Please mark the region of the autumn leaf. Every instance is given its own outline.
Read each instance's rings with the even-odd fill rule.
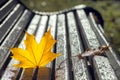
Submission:
[[[51,51],[51,50],[53,46],[56,42],[56,39],[55,41],[50,33],[50,31],[49,29],[42,38],[40,42],[41,43],[37,43],[35,39],[34,35],[29,35],[31,34],[26,33],[26,40],[24,40],[24,43],[26,47],[26,49],[16,48],[12,48],[10,49],[13,55],[12,58],[13,58],[19,61],[19,64],[15,64],[16,67],[29,68],[43,67],[46,66],[46,65],[57,57],[61,55],[62,54],[56,54],[52,52]]]

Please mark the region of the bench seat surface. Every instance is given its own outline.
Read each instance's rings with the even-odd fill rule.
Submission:
[[[92,56],[82,59],[80,59],[77,55],[84,53],[88,48],[91,49],[95,49],[103,45],[109,45],[109,44],[105,38],[104,30],[102,29],[101,24],[95,22],[92,12],[88,14],[86,14],[85,10],[82,8],[78,7],[68,11],[58,13],[50,14],[33,13],[22,4],[15,0],[10,0],[5,3],[3,0],[0,5],[4,5],[0,8],[1,9],[0,14],[0,34],[1,32],[0,39],[1,46],[0,51],[0,79],[3,80],[30,80],[34,79],[39,80],[39,79],[46,80],[50,79],[51,80],[118,80],[120,79],[119,74],[119,65],[120,67],[119,61],[116,56],[111,47],[109,51],[104,53],[107,56],[101,56],[95,55],[97,56],[91,57]],[[44,34],[50,27],[51,29],[51,33],[53,37],[53,38],[57,40],[56,44],[52,50],[54,52],[63,54],[63,55],[57,58],[52,62],[47,65],[47,68],[42,68],[38,70],[37,76],[34,76],[37,74],[35,73],[36,69],[25,69],[13,67],[14,63],[15,64],[20,62],[10,58],[11,54],[9,50],[9,48],[14,47],[25,48],[23,41],[25,38],[25,32],[27,32],[31,34],[34,34],[37,41],[38,42],[39,42]],[[112,60],[110,59],[113,58]]]

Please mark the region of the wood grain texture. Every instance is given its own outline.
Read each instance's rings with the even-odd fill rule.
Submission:
[[[1,32],[0,39],[0,46],[3,48],[0,48],[0,76],[1,80],[35,80],[54,80],[90,80],[94,79],[99,80],[119,80],[120,78],[120,72],[119,74],[120,68],[119,69],[120,63],[116,56],[111,47],[110,47],[108,52],[105,52],[107,56],[96,56],[92,57],[88,56],[88,57],[83,59],[79,59],[76,55],[78,55],[84,52],[87,48],[92,49],[98,48],[99,46],[104,45],[109,45],[105,37],[104,31],[99,24],[96,24],[94,20],[91,16],[92,15],[87,16],[83,9],[81,9],[81,6],[77,6],[74,8],[68,10],[52,13],[45,13],[45,14],[41,12],[36,14],[35,13],[25,9],[23,5],[18,3],[18,1],[14,0],[5,1],[1,0],[0,5],[0,34]],[[13,67],[13,65],[19,63],[19,62],[15,60],[10,58],[10,53],[9,48],[13,47],[17,45],[18,45],[19,48],[25,48],[23,41],[26,37],[24,31],[25,27],[26,28],[28,33],[30,34],[34,34],[37,41],[37,42],[41,42],[40,41],[45,32],[50,28],[51,28],[51,33],[53,37],[53,38],[57,40],[57,42],[52,51],[56,53],[61,53],[62,55],[49,64],[45,68],[33,69],[24,69]]]
[[[109,51],[104,52],[106,53],[106,57],[107,56],[111,66],[112,66],[119,80],[120,78],[120,73],[119,75],[120,68],[119,70],[120,66],[120,62],[118,57],[115,53],[110,45],[111,44],[107,41],[103,28],[100,27],[102,26],[95,24],[95,21],[91,12],[89,15],[90,22],[91,20],[92,27],[94,31],[97,35],[98,41],[99,41],[101,45],[106,45],[110,46],[109,49]]]
[[[79,41],[81,41],[78,32],[79,34],[76,23],[75,22],[75,18],[73,12],[70,12],[68,13],[67,14],[68,28],[67,28],[69,32],[68,34],[69,34],[70,47],[71,57],[72,59],[72,63],[73,67],[72,65],[74,76],[74,80],[90,80],[90,78],[87,67],[85,60],[82,60],[81,58],[81,60],[77,57],[72,57],[73,56],[75,56],[82,53],[83,52],[83,48],[81,42]]]
[[[42,16],[38,26],[38,28],[35,35],[36,35],[36,39],[38,43],[39,43],[46,30],[46,26],[48,18],[48,16]]]
[[[69,78],[68,63],[69,62],[63,60],[66,60],[68,55],[66,41],[67,36],[66,36],[65,21],[65,16],[66,15],[62,14],[58,16],[57,29],[57,42],[56,49],[56,53],[60,53],[63,55],[61,56],[56,59],[55,68],[55,80],[71,80]],[[59,68],[60,65],[62,68]],[[60,63],[64,62],[63,63],[63,64]]]
[[[96,48],[100,46],[100,44],[97,37],[90,24],[86,15],[85,16],[85,12],[82,10],[78,10],[77,13],[79,17],[79,19],[83,27],[82,28],[84,32],[84,37],[85,35],[86,40],[88,40],[87,45],[88,43],[88,48],[92,49]],[[98,71],[98,72],[97,72],[96,72],[98,76],[98,79],[101,79],[102,76],[104,80],[105,79],[109,79],[112,80],[113,78],[113,80],[118,78],[116,76],[113,69],[109,63],[110,62],[104,62],[109,59],[107,58],[102,56],[96,57],[98,56],[94,56],[93,58],[93,62],[95,60],[97,64],[94,65],[94,69],[97,71]],[[107,70],[108,71],[107,75],[106,72],[101,69]],[[111,67],[107,67],[105,66],[106,64],[110,66]],[[102,68],[96,67],[97,66],[102,66]],[[104,77],[101,75],[104,74],[105,74]],[[115,76],[113,77],[108,77],[110,76]],[[103,58],[100,60],[98,59]],[[99,71],[101,71],[100,73]]]
[[[17,21],[20,17],[24,9],[24,8],[22,5],[21,7],[19,3],[18,6],[17,4],[13,11],[11,11],[9,15],[8,15],[4,21],[0,26],[0,35],[1,33],[0,38],[0,44],[2,41],[7,35]]]
[[[0,10],[0,24],[6,16],[9,15],[9,14],[14,8],[17,4],[17,1],[15,0],[9,0],[7,3],[0,8],[1,12]],[[2,3],[1,0],[0,3]],[[4,0],[4,1],[5,1],[6,0]],[[4,2],[3,1],[3,3],[4,3]]]
[[[28,23],[30,19],[31,14],[32,16],[31,12],[30,12],[26,10],[25,10],[19,21],[17,23],[8,36],[3,43],[2,46],[13,47],[17,41],[21,34],[24,29]],[[15,77],[16,74],[17,76],[19,69],[15,67],[13,67],[13,64],[15,64],[19,62],[12,59],[8,65],[1,79],[2,80],[7,80],[14,77],[15,79],[16,75]],[[9,56],[10,54],[9,48],[5,49],[7,48],[2,48],[4,49],[0,49],[1,53],[2,51],[0,58],[1,62],[0,63],[1,63],[0,68],[1,70],[3,66],[5,61],[7,60],[7,58],[11,57]],[[12,74],[14,75],[11,75]]]
[[[51,30],[51,34],[54,39],[56,39],[56,25],[57,19],[57,15],[52,15],[48,17],[50,18],[49,19],[47,27],[47,32],[50,28]],[[51,62],[46,66],[48,67],[52,69],[53,69],[53,62]],[[53,48],[52,47],[52,52],[56,53],[55,52],[55,44]],[[53,73],[51,69],[51,75]]]

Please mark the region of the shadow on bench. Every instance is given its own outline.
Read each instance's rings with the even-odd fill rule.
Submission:
[[[32,11],[25,7],[20,1],[14,0],[1,0],[0,3],[0,47],[1,45],[0,52],[0,76],[1,80],[33,80],[31,79],[35,78],[38,80],[91,80],[120,80],[120,64],[118,59],[111,47],[109,47],[109,51],[105,51],[105,55],[101,56],[96,55],[93,57],[89,56],[83,59],[79,59],[78,57],[71,57],[80,54],[84,52],[89,48],[90,49],[95,49],[101,46],[105,46],[109,45],[109,44],[106,39],[103,28],[103,20],[101,16],[97,11],[92,8],[81,5],[74,7],[70,9],[56,12],[48,13]],[[42,68],[38,70],[38,74],[35,73],[35,69],[25,69],[13,67],[13,64],[19,63],[13,59],[10,58],[11,54],[8,48],[14,47],[17,46],[21,48],[23,48],[23,42],[25,35],[25,31],[26,31],[31,34],[35,35],[37,41],[39,41],[43,35],[48,29],[50,26],[51,28],[51,33],[53,36],[57,41],[57,43],[54,48],[53,51],[57,53],[61,53],[64,55],[59,57],[54,61],[52,62],[45,68]],[[62,69],[58,69],[60,64],[61,68]],[[9,47],[7,48],[4,47]]]

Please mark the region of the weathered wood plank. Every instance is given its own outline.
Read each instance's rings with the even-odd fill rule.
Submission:
[[[101,33],[105,34],[105,33],[101,25],[99,24],[98,23],[98,27],[101,32]]]
[[[0,35],[1,33],[0,38],[0,44],[2,41],[8,33],[12,28],[22,13],[24,9],[24,8],[22,5],[21,7],[19,3],[18,6],[17,4],[13,11],[8,15],[10,16],[7,16],[7,17],[4,21],[0,26]]]
[[[19,80],[49,80],[50,78],[51,69],[46,67],[42,67],[38,69],[38,73],[37,74],[35,73],[35,69],[32,68],[28,68],[23,70],[23,74],[22,74],[23,76]],[[37,75],[37,78],[36,78]],[[35,75],[36,74],[36,75]]]
[[[107,56],[108,57],[100,56],[88,57],[94,62],[89,65],[87,63],[86,59],[81,59],[81,60],[77,57],[71,57],[77,55],[83,52],[83,47],[93,49],[98,47],[102,45],[109,45],[109,44],[105,38],[104,33],[104,31],[94,23],[94,20],[90,20],[86,19],[89,18],[86,16],[84,11],[79,8],[81,7],[77,7],[72,11],[67,13],[68,10],[66,10],[66,13],[58,12],[53,15],[48,14],[46,15],[39,14],[34,16],[33,20],[32,21],[28,27],[27,32],[35,35],[37,42],[39,42],[46,31],[51,27],[51,33],[53,36],[53,38],[57,39],[57,45],[51,50],[57,53],[62,53],[63,55],[57,58],[54,64],[50,63],[50,64],[46,66],[50,68],[41,68],[36,71],[38,71],[37,80],[44,80],[49,79],[53,80],[54,78],[51,78],[54,74],[55,73],[55,80],[91,80],[90,76],[95,77],[96,80],[119,80],[120,78],[120,72],[119,74],[120,68],[120,63],[113,51],[111,47],[110,46],[110,51],[106,52]],[[13,68],[13,64],[16,64],[20,62],[10,58],[10,52],[8,48],[15,46],[16,42],[18,42],[19,39],[24,30],[31,19],[31,17],[32,13],[26,10],[23,15],[22,14],[24,10],[24,6],[21,7],[21,4],[19,4],[18,5],[16,0],[9,0],[4,6],[0,8],[0,34],[1,32],[0,39],[1,47],[3,47],[4,48],[0,48],[0,76],[1,80],[28,80],[32,80],[35,75],[35,69],[22,69],[14,67]],[[25,39],[25,35],[24,37],[19,45],[20,48],[25,48],[23,41]],[[93,74],[88,70],[87,66],[91,66],[94,72],[94,76],[92,76]],[[75,9],[80,9],[76,11],[77,17],[76,16],[73,12],[75,11]],[[81,35],[79,34],[82,34],[83,39],[81,44]],[[0,1],[0,5],[3,4],[5,0],[4,1],[2,0],[2,3]],[[76,21],[79,22],[78,25],[76,25]],[[75,18],[76,18],[78,17],[77,21]],[[21,14],[22,15],[22,16],[20,19]],[[16,3],[17,5],[15,8]],[[16,21],[19,20],[18,22]],[[77,29],[82,29],[80,30]],[[55,71],[54,69],[55,66]],[[117,78],[116,76],[117,73]]]
[[[33,34],[36,33],[35,31],[37,31],[36,29],[38,29],[38,31],[39,31],[39,29],[44,29],[40,31],[42,31],[45,30],[45,26],[42,26],[46,24],[46,20],[47,20],[46,16],[42,16],[41,21],[40,22],[38,22],[40,20],[40,16],[39,15],[35,15],[35,16],[32,21],[30,25],[27,30],[28,33]],[[33,75],[34,75],[34,69],[30,69],[28,70],[28,69],[25,69],[22,72],[20,77],[20,80],[28,79],[28,80],[31,80],[33,78]],[[24,45],[23,41],[25,37],[23,38],[23,40],[21,41],[21,44],[18,46],[22,48],[25,48]],[[11,64],[9,66],[12,66],[13,64],[17,64],[18,62],[12,59],[12,61]],[[18,74],[19,71],[19,68],[15,68],[15,67],[13,67],[9,69],[10,70],[10,69],[14,69],[17,72],[16,74]],[[39,28],[39,29],[37,28],[38,26],[40,27],[39,24],[43,24],[41,27],[43,27],[43,28]],[[41,77],[41,74],[38,75],[38,80],[40,78],[40,79],[43,78]],[[13,76],[13,75],[11,77],[16,77],[16,75]],[[31,74],[28,74],[29,71]],[[39,36],[39,35],[36,35],[36,36]],[[6,72],[6,74],[9,74]],[[37,32],[39,34],[39,32]],[[39,72],[41,72],[40,70]],[[5,77],[5,78],[7,78]],[[46,19],[46,20],[45,20]],[[35,21],[36,21],[36,22]],[[45,22],[44,21],[45,21]],[[35,22],[35,23],[34,22]],[[41,70],[41,69],[40,69]],[[10,77],[10,76],[9,77]],[[49,76],[50,77],[50,76]],[[14,79],[15,79],[15,78]]]
[[[4,63],[6,62],[7,58],[9,58],[10,52],[9,53],[9,48],[13,47],[15,45],[21,34],[29,22],[32,15],[32,13],[27,10],[25,10],[23,14],[19,20],[16,24],[14,28],[12,30],[8,36],[2,44],[1,46],[5,47],[9,47],[8,48],[4,48],[0,49],[1,54],[0,55],[0,65],[1,63],[0,68],[1,74],[4,70],[3,68],[8,64],[5,65]],[[17,74],[14,74],[16,73],[16,68],[13,67],[13,65],[11,69],[11,64],[16,63],[16,61],[15,63],[13,59],[12,58],[13,61],[11,61],[7,68],[6,69],[6,70],[2,78],[2,80],[8,80],[8,79],[12,77],[10,76],[14,77],[12,76]],[[13,72],[15,71],[15,73]],[[3,74],[0,75],[1,76]]]
[[[9,0],[5,5],[0,8],[0,24],[1,22],[11,11],[12,10],[13,10],[17,3],[17,1],[15,0]],[[0,1],[0,3],[1,3],[1,2]]]
[[[51,69],[46,67],[42,67],[38,69],[38,73],[36,75],[37,75],[37,79],[35,75],[34,75],[35,73],[35,69],[31,68],[28,68],[23,70],[23,75],[22,73],[23,76],[18,80],[49,80],[50,78]]]
[[[95,69],[98,75],[97,75],[99,78],[99,80],[118,80],[115,74],[114,73],[114,72],[107,58],[99,56],[96,56],[92,59],[95,59],[93,61]]]
[[[38,72],[38,76],[37,80],[50,80],[51,69],[46,67],[42,67],[44,68],[40,68]]]
[[[41,16],[41,19],[40,22],[39,21],[38,28],[36,28],[37,30],[35,30],[36,32],[35,32],[36,33],[35,36],[38,41],[39,42],[47,28],[46,28],[47,27],[46,24],[47,24],[48,17],[47,16]],[[48,68],[42,69],[41,67],[38,71],[37,80],[42,79],[42,80],[47,80],[50,79],[50,73],[51,73],[51,69],[50,68],[48,69]],[[36,76],[34,75],[34,69],[29,69],[31,74],[32,73],[32,75],[30,75],[28,74],[29,71],[28,70],[26,71],[25,69],[22,75],[20,80],[23,80],[25,77],[29,77],[27,79],[30,79],[31,80],[34,77]],[[48,25],[49,26],[49,25],[52,25],[53,27],[51,27],[51,31],[54,31],[54,28],[53,27],[55,27],[55,25],[54,25],[55,23],[54,23],[55,21],[54,20],[55,20],[55,16],[51,16],[49,21],[49,25]],[[47,65],[47,67],[51,67],[51,64],[50,65]],[[43,70],[45,71],[43,72]],[[51,20],[52,20],[52,23]],[[41,32],[43,32],[41,33]],[[54,19],[54,20],[53,20]],[[53,21],[54,21],[54,22]],[[30,28],[29,29],[30,29]],[[41,34],[41,35],[40,35]],[[41,71],[42,71],[42,72]]]
[[[55,64],[55,79],[58,80],[70,80],[69,77],[70,79],[69,75],[68,62],[67,63],[68,59],[67,61],[68,54],[67,50],[67,46],[66,42],[67,44],[66,39],[67,41],[66,37],[67,38],[66,34],[65,21],[65,15],[63,14],[59,14],[61,15],[58,15],[57,30],[57,42],[56,49],[56,53],[60,53],[63,54],[63,55],[57,58]],[[58,67],[60,66],[63,68]]]
[[[49,19],[48,25],[48,29],[51,29],[51,34],[55,40],[56,38],[56,25],[57,19],[57,15],[51,15]],[[49,67],[51,70],[50,75],[50,79],[48,80],[54,80],[54,61],[50,63],[46,66]],[[55,44],[52,50],[52,52],[55,52]]]
[[[21,76],[19,80],[32,80],[33,75],[34,71],[33,73],[34,69],[32,68],[26,68],[28,69],[24,69],[22,72],[22,78]]]
[[[50,78],[51,69],[46,67],[42,67],[38,69],[38,73],[37,74],[35,73],[35,69],[32,68],[28,68],[23,70],[23,76],[19,80],[49,80]],[[36,74],[36,75],[35,74]],[[37,78],[36,78],[37,77]]]
[[[106,45],[110,46],[109,49],[109,51],[106,51],[106,54],[109,60],[109,61],[113,68],[119,80],[120,78],[120,73],[119,75],[120,67],[120,62],[117,56],[112,49],[112,47],[111,47],[109,42],[108,42],[104,33],[104,31],[101,27],[101,26],[96,24],[94,20],[93,16],[90,12],[89,16],[90,20],[93,25],[92,27],[94,28],[94,32],[96,32],[98,39],[101,45]]]
[[[51,34],[55,40],[56,36],[55,38],[56,34],[55,35],[56,31],[56,25],[57,15],[51,15],[49,18],[48,24],[47,28],[48,26],[47,30],[50,29],[51,29]],[[52,63],[53,62],[50,63],[46,66],[52,69],[52,65],[53,67]],[[55,48],[54,49],[53,47],[52,52],[54,52]],[[52,71],[51,72],[52,74]]]
[[[35,34],[36,30],[38,27],[41,17],[40,15],[35,15],[32,20],[27,30],[28,33],[31,34]],[[34,73],[34,69],[30,68],[28,69],[23,69],[22,73],[19,80],[24,80],[24,79],[27,80],[32,80]],[[19,46],[20,48],[24,48],[25,49],[24,41],[26,37],[24,34],[24,37]],[[35,35],[35,37],[36,37],[36,36]],[[30,73],[31,73],[31,74],[30,75]],[[25,78],[26,78],[27,79],[25,79]]]
[[[87,18],[84,11],[82,10],[77,10],[77,14],[80,22],[81,22],[81,26],[83,34],[85,37],[85,41],[86,39],[85,43],[86,42],[89,48],[93,49],[99,46],[100,45],[97,39],[95,34],[91,28],[91,27],[88,20],[87,19]],[[88,27],[87,28],[87,26],[88,26]]]
[[[39,43],[47,28],[46,29],[47,26],[48,16],[43,16],[42,15],[41,20],[38,26],[38,29],[35,35],[36,37],[37,42]],[[40,69],[38,72],[37,80],[41,79]],[[44,78],[42,79],[44,80]],[[49,77],[50,77],[50,76],[49,75]],[[47,78],[48,78],[48,77],[47,76]]]
[[[41,17],[40,15],[34,15],[34,16],[31,22],[30,21],[30,25],[28,27],[27,32],[30,34],[35,34],[37,28],[38,28]]]
[[[56,28],[57,16],[58,15],[51,15],[48,23],[48,29],[51,28],[51,33],[54,39],[55,39]]]
[[[70,47],[71,57],[72,59],[72,63],[73,67],[72,65],[74,76],[74,80],[90,80],[90,77],[88,73],[87,66],[85,60],[82,60],[81,58],[81,60],[77,57],[72,57],[73,56],[75,56],[82,53],[83,52],[82,43],[79,41],[81,41],[78,33],[77,26],[75,22],[75,18],[73,12],[68,12],[70,13],[67,13],[68,29],[69,31],[68,35],[69,34]]]
[[[83,30],[84,34],[86,40],[89,40],[87,42],[87,46],[92,49],[96,48],[100,46],[100,44],[98,40],[96,35],[92,29],[90,24],[87,18],[87,16],[86,16],[84,11],[82,10],[77,10],[77,14],[80,22],[81,22],[82,26],[81,29]],[[108,58],[101,56],[97,57],[99,56],[94,56],[93,59],[93,61],[96,61],[96,63],[94,63],[94,66],[95,70],[99,71],[95,73],[100,76],[98,76],[98,79],[102,79],[101,78],[104,80],[105,79],[115,80],[114,79],[116,80],[117,78],[110,64],[109,63],[108,61],[107,63]],[[111,67],[106,67],[106,65],[109,65]],[[99,68],[100,67],[95,67],[98,66],[103,66]],[[98,59],[103,58],[100,60]],[[106,70],[106,71],[103,71],[105,70]],[[106,72],[107,71],[107,75]],[[104,73],[104,77],[103,75]],[[105,63],[102,63],[103,62]]]
[[[48,16],[42,16],[41,19],[41,21],[38,26],[38,29],[35,35],[36,35],[36,39],[38,43],[39,43],[43,35],[47,28],[46,27],[47,22],[48,18]]]
[[[12,65],[16,64],[20,63],[19,62],[13,59],[12,59],[7,67],[7,68],[2,78],[2,80],[6,80],[11,79],[14,77],[14,80],[19,72],[19,68],[17,68]],[[27,32],[30,34],[34,34],[35,30],[37,27],[38,22],[40,18],[40,16],[39,15],[35,15],[32,20],[29,26],[28,27]],[[21,42],[18,47],[21,48],[25,48],[23,41],[25,38],[25,36],[24,36]],[[15,71],[15,73],[13,72],[11,71]],[[37,24],[34,23],[35,21],[36,23]],[[11,74],[10,75],[10,73],[11,73]],[[12,74],[14,75],[11,75]]]

